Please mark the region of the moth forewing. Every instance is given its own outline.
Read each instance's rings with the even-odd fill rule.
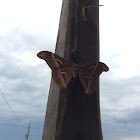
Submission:
[[[58,62],[56,61],[53,53],[48,51],[42,51],[37,54],[37,55],[40,59],[44,59],[49,66],[52,70],[58,68],[59,66]]]
[[[109,69],[107,65],[101,62],[98,62],[95,67],[91,72],[91,78],[92,80],[96,80],[103,71],[108,71]]]

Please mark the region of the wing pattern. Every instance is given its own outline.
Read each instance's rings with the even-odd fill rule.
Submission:
[[[48,51],[41,51],[43,52],[39,52],[37,55],[39,58],[44,59],[52,70],[52,76],[57,85],[61,88],[66,88],[73,75],[73,72],[75,68],[78,69],[79,72],[78,72],[80,80],[84,88],[86,94],[90,95],[93,94],[96,88],[96,81],[100,74],[104,71],[108,71],[109,69],[106,64],[105,64],[101,62],[93,62],[86,64],[81,65],[77,64],[73,64],[69,62],[63,58],[59,56],[58,55]]]

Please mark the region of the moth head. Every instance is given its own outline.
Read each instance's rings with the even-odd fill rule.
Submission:
[[[78,68],[75,67],[73,70],[73,77],[76,78],[79,72]]]

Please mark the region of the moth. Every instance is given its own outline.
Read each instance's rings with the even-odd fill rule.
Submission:
[[[81,4],[77,4],[81,6],[82,6],[82,12],[83,18],[86,22],[87,9],[90,8],[94,8],[100,6],[104,6],[102,5],[89,6],[86,6]]]
[[[77,64],[71,63],[65,59],[54,53],[47,51],[42,51],[37,54],[37,55],[39,58],[44,59],[49,66],[52,70],[52,77],[53,79],[60,88],[67,88],[67,87],[69,83],[73,76],[75,78],[78,76],[84,88],[86,94],[89,95],[93,94],[95,90],[96,84],[95,86],[96,80],[103,71],[108,71],[109,69],[107,65],[101,62],[91,62],[87,64]]]

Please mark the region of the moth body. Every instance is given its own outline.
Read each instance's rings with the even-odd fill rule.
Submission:
[[[77,67],[76,66],[73,70],[73,76],[75,79],[78,75],[79,71]]]

